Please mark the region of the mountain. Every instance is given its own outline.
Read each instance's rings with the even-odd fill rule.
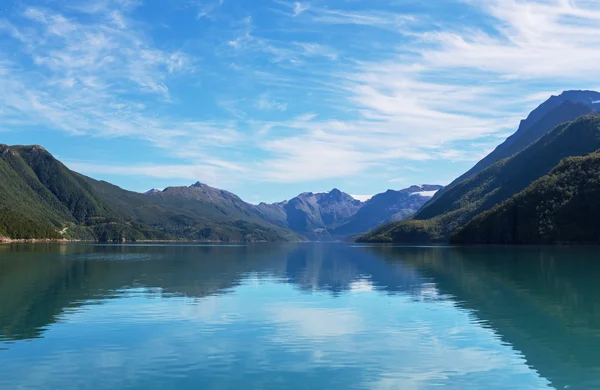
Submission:
[[[458,209],[467,207],[474,199],[469,200],[464,204],[455,204],[456,198],[454,189],[459,186],[464,187],[465,183],[489,167],[522,151],[560,124],[566,122],[574,120],[583,115],[596,113],[600,107],[600,93],[593,91],[566,91],[557,96],[552,96],[530,113],[526,119],[522,120],[517,131],[504,142],[467,172],[456,179],[449,185],[436,193],[433,199],[414,215],[411,220],[400,223],[389,223],[378,228],[362,238],[364,240],[380,240],[387,241],[395,237],[404,241],[413,242],[445,241],[450,233],[467,221],[454,219],[453,215],[444,215]],[[470,217],[471,213],[458,213],[464,218]],[[475,198],[480,195],[485,197],[485,192],[480,194],[471,194]]]
[[[246,203],[234,194],[199,183],[186,187],[169,187],[162,191],[153,191],[142,194],[124,190],[107,182],[86,178],[86,182],[93,188],[100,198],[121,214],[131,216],[142,223],[169,234],[179,240],[224,241],[302,241],[304,238],[289,230],[276,225],[262,218],[252,205]]]
[[[314,193],[310,192],[301,194],[291,200],[272,204],[261,203],[256,208],[266,219],[292,230],[312,240],[334,240],[330,230],[342,224],[362,207],[363,203],[338,189],[334,189],[328,193]]]
[[[566,91],[557,96],[552,96],[530,113],[526,119],[522,120],[517,131],[487,156],[480,161],[471,169],[451,183],[447,188],[451,188],[453,185],[473,176],[487,167],[505,158],[510,157],[523,150],[559,124],[574,120],[584,115],[600,112],[600,93],[595,91]]]
[[[280,226],[288,228],[312,240],[324,241],[346,238],[352,235],[366,232],[384,222],[397,221],[412,215],[429,200],[434,193],[443,187],[436,185],[413,186],[399,191],[390,190],[374,196],[365,203],[355,199],[350,195],[335,189],[328,193],[304,193],[288,201],[271,204],[261,203],[256,207],[264,218]]]
[[[143,194],[127,191],[106,182],[95,180],[70,170],[40,146],[14,146],[0,145],[0,239],[72,239],[106,241],[164,240],[168,239],[224,241],[296,241],[304,239],[298,234],[264,220],[256,210],[233,194],[198,183],[190,187],[172,187],[162,191],[156,190]]]
[[[575,243],[596,244],[600,243],[600,180],[600,151],[585,156],[565,158],[548,174],[533,183],[524,190],[492,209],[477,216],[452,236],[452,242],[458,244],[540,244]]]
[[[338,236],[350,236],[366,232],[384,223],[394,222],[402,220],[412,215],[420,209],[443,186],[435,185],[424,185],[420,186],[413,186],[399,191],[389,190],[384,193],[378,194],[369,199],[346,223],[333,230],[334,234]]]
[[[586,115],[574,121],[561,124],[525,149],[512,157],[500,161],[488,167],[477,174],[447,189],[423,208],[410,220],[384,225],[361,237],[361,241],[427,242],[436,241],[447,241],[452,233],[469,222],[475,215],[490,209],[526,188],[534,181],[547,174],[565,157],[580,156],[593,152],[600,148],[600,116]]]
[[[415,186],[399,191],[390,190],[383,194],[379,194],[364,203],[337,189],[324,193],[304,193],[288,201],[272,204],[250,205],[234,194],[198,182],[191,186],[169,187],[163,190],[153,189],[143,194],[124,190],[107,182],[93,179],[70,170],[40,146],[12,146],[0,145],[0,239],[73,239],[97,241],[188,240],[233,242],[325,240],[336,240],[367,231],[381,223],[398,220],[414,214],[441,186]]]
[[[101,200],[80,175],[71,171],[40,146],[14,146],[0,145],[0,236],[13,239],[55,239],[60,238],[111,241],[170,238],[167,234],[150,228],[117,213]]]

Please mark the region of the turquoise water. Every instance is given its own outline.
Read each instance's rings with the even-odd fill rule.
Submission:
[[[349,244],[258,244],[246,246],[150,245],[24,245],[0,246],[0,388],[5,389],[284,389],[429,389],[442,387],[452,389],[600,389],[600,248],[452,248],[366,247]]]

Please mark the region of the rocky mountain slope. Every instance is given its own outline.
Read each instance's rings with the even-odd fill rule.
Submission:
[[[366,232],[382,224],[400,221],[412,215],[428,202],[435,193],[443,187],[436,185],[424,185],[422,186],[413,186],[399,191],[389,190],[384,193],[378,194],[369,199],[354,215],[350,217],[346,223],[332,230],[336,236],[348,236],[355,235]]]
[[[413,214],[427,202],[435,192],[443,187],[436,185],[413,186],[399,191],[390,190],[374,196],[365,203],[355,199],[350,195],[335,189],[328,193],[304,193],[290,200],[273,204],[260,203],[257,208],[264,218],[280,226],[288,228],[312,240],[333,240],[346,238],[352,235],[366,232],[384,222],[400,220]]]

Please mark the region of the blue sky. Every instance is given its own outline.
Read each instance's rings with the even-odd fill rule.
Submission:
[[[73,170],[137,191],[199,181],[234,192],[249,202],[284,200],[304,191],[325,191],[335,187],[352,194],[371,194],[421,183],[446,184],[469,168],[517,128],[519,120],[549,96],[567,89],[597,89],[600,58],[600,3],[594,0],[434,0],[423,2],[404,0],[355,0],[303,1],[265,0],[163,1],[109,0],[85,1],[45,0],[3,1],[0,5],[0,142],[10,144],[41,144]]]

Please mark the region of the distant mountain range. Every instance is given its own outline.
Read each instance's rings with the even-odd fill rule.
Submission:
[[[435,185],[414,186],[398,191],[391,190],[374,196],[365,202],[358,201],[350,195],[335,189],[328,193],[303,193],[288,201],[271,204],[260,203],[257,207],[265,219],[283,227],[288,228],[312,240],[323,241],[341,239],[368,231],[383,223],[401,220],[413,214],[423,206],[443,186]]]
[[[431,193],[422,191],[436,191],[441,186],[424,186],[377,195],[367,202],[361,202],[338,190],[325,194],[304,193],[288,201],[272,205],[263,204],[256,206],[246,203],[234,194],[199,183],[186,187],[170,187],[163,190],[153,189],[143,194],[124,190],[107,182],[95,180],[70,170],[40,146],[14,146],[0,145],[0,241],[10,239],[54,239],[110,241],[169,240],[188,240],[233,242],[327,240],[341,239],[353,234],[365,232],[388,220],[398,219],[412,214],[430,198]],[[374,210],[370,213],[360,212],[364,210]]]
[[[600,94],[592,91],[567,91],[558,96],[554,96],[534,110],[521,124],[516,133],[510,137],[470,170],[442,190],[410,219],[382,226],[361,237],[359,241],[376,242],[448,242],[451,238],[454,243],[524,243],[574,241],[590,242],[589,235],[581,235],[580,239],[564,233],[569,225],[564,218],[557,216],[562,206],[555,204],[560,199],[573,207],[573,216],[582,214],[574,211],[577,207],[584,207],[585,202],[577,206],[578,192],[570,193],[571,199],[564,194],[559,196],[560,191],[550,191],[548,187],[535,181],[550,173],[556,166],[559,171],[550,174],[551,178],[541,178],[541,183],[555,183],[583,191],[582,186],[588,185],[593,188],[593,182],[583,183],[572,174],[557,179],[558,173],[566,163],[572,170],[578,169],[571,160],[560,161],[569,157],[586,155],[600,149],[600,122],[596,112],[600,105]],[[526,201],[544,198],[549,202],[541,206]],[[524,215],[530,215],[535,222],[524,224]],[[550,235],[543,224],[550,224],[554,230]],[[585,176],[587,172],[581,167],[581,174]],[[595,241],[600,241],[600,235],[596,235]]]

